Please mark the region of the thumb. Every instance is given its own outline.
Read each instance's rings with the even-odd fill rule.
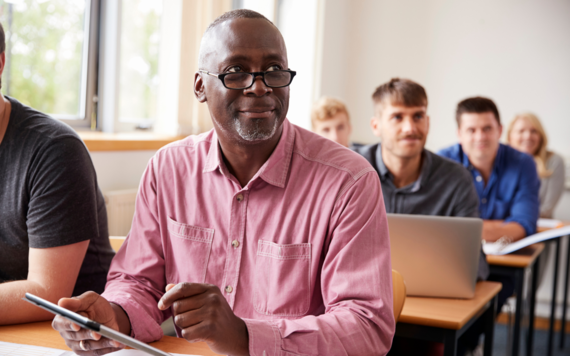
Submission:
[[[176,284],[168,284],[165,289],[166,293],[167,292],[176,286]]]
[[[58,305],[71,311],[75,312],[84,311],[90,306],[94,304],[99,297],[98,293],[92,292],[86,292],[81,295],[77,297],[69,298],[62,298],[58,301]]]

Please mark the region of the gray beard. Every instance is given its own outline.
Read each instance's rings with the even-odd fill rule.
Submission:
[[[275,120],[273,127],[268,130],[263,128],[259,126],[258,121],[253,121],[254,124],[252,128],[247,128],[242,126],[240,120],[236,118],[234,120],[234,127],[239,136],[246,141],[250,142],[261,141],[266,140],[272,137],[276,133],[278,126],[278,120]]]

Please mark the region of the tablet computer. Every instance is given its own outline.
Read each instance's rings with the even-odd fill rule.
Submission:
[[[119,342],[123,344],[155,356],[172,356],[172,355],[144,343],[124,334],[96,322],[69,310],[61,307],[48,301],[29,293],[26,293],[23,299],[24,300],[54,314],[59,315],[72,322],[86,329],[94,331],[106,337]]]

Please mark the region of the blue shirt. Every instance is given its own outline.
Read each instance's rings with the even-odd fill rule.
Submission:
[[[462,164],[471,173],[479,198],[479,210],[481,219],[496,220],[505,220],[505,222],[517,222],[524,228],[527,235],[535,233],[537,221],[539,216],[539,194],[540,182],[533,157],[505,145],[500,144],[489,180],[486,186],[480,173],[470,162],[459,143],[450,147],[440,150],[438,154]]]

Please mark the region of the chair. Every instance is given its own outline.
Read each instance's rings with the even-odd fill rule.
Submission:
[[[406,296],[406,288],[404,280],[401,274],[395,270],[392,270],[393,294],[393,301],[394,317],[396,322],[397,322],[402,311],[405,302]]]
[[[118,251],[119,249],[122,245],[125,240],[125,237],[123,236],[109,236],[110,244],[114,251]]]

